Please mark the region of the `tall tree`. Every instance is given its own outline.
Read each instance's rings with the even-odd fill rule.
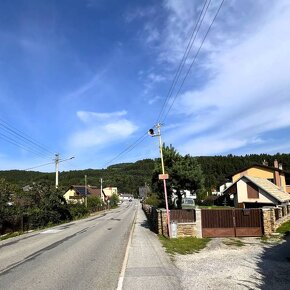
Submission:
[[[204,185],[204,177],[200,166],[197,161],[197,159],[188,155],[184,156],[180,155],[172,145],[168,146],[163,145],[163,152],[165,171],[169,176],[167,182],[168,204],[173,207],[172,197],[174,192],[177,194],[178,200],[177,204],[180,209],[181,205],[181,201],[183,193],[183,190],[189,190],[193,193],[194,192],[197,194],[198,200],[201,200],[205,192]],[[164,193],[163,183],[158,180],[158,175],[162,172],[160,159],[157,158],[154,173],[153,171],[152,184],[153,190],[157,192],[160,200],[161,200],[161,206],[164,206],[165,201],[163,191]]]

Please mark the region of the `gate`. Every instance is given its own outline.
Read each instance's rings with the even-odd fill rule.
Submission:
[[[201,209],[202,227],[202,237],[241,237],[258,236],[262,236],[263,232],[262,221],[262,213],[261,209],[208,209]]]

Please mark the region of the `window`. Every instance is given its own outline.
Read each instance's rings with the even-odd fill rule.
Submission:
[[[250,182],[248,183],[247,184],[247,194],[249,199],[258,199],[259,197],[259,190],[258,188],[254,183]]]

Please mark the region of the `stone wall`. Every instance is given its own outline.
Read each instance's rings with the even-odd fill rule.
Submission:
[[[274,233],[281,224],[290,220],[290,205],[285,205],[287,206],[280,206],[276,208],[264,208],[263,211],[263,218],[264,234],[265,236],[269,236]],[[275,211],[278,211],[277,219],[275,216]]]
[[[148,220],[150,227],[151,230],[158,234],[168,237],[167,220],[167,214],[165,209],[158,209],[148,205],[144,204],[143,203],[142,207]],[[186,237],[191,236],[196,237],[201,237],[201,231],[202,230],[197,227],[201,227],[201,223],[202,222],[197,219],[196,221],[188,222],[175,222],[173,223],[177,223],[177,237]],[[196,214],[199,218],[200,220],[200,214]]]
[[[195,237],[196,235],[196,223],[178,223],[177,226],[177,237]]]

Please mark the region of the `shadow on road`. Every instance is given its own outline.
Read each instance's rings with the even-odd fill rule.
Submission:
[[[273,289],[290,289],[290,234],[284,239],[283,243],[279,244],[275,246],[271,246],[267,247],[261,257],[260,261],[258,264],[259,271],[262,276],[262,280],[261,282],[260,289],[264,290]]]

